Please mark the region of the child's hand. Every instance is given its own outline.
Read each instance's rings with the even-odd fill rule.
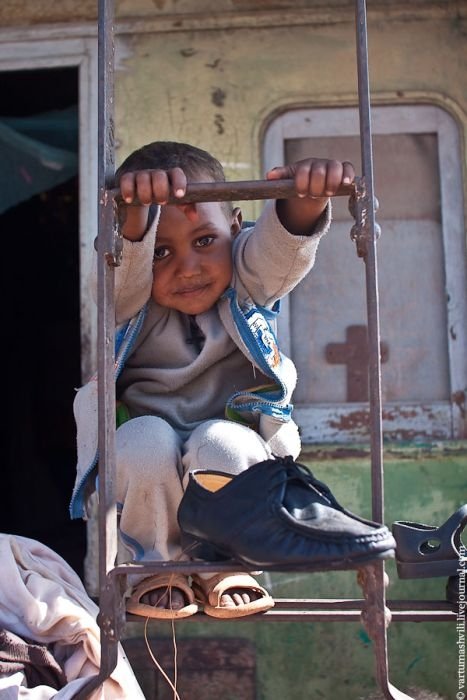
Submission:
[[[161,205],[166,204],[171,194],[179,198],[185,195],[187,183],[186,175],[181,168],[174,168],[168,171],[160,170],[144,170],[124,173],[120,178],[119,184],[122,198],[126,204],[132,204],[136,199],[140,204],[124,207],[120,215],[123,237],[133,241],[141,240],[147,227],[148,213],[148,206],[153,202]]]
[[[350,185],[356,176],[352,163],[332,160],[309,158],[291,165],[274,168],[266,174],[267,180],[282,179],[294,179],[298,198],[277,201],[277,212],[282,223],[292,234],[305,234],[309,233],[328,203],[328,198],[336,194],[342,185]]]
[[[174,168],[168,171],[160,170],[144,170],[124,173],[120,179],[120,189],[122,197],[126,203],[131,204],[136,198],[143,205],[148,205],[154,202],[160,204],[166,204],[171,194],[179,198],[185,196],[187,181],[186,176],[181,168]]]
[[[309,158],[288,166],[276,167],[269,171],[266,176],[268,180],[281,179],[294,179],[297,192],[299,197],[327,198],[335,195],[341,186],[351,184],[355,176],[354,168],[351,163],[332,160]]]

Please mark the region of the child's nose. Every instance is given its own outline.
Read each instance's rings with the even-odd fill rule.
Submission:
[[[182,276],[191,276],[199,273],[199,261],[197,256],[192,252],[186,254],[179,257],[178,262],[178,274]]]

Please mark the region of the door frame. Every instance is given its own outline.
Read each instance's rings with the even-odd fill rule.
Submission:
[[[467,345],[467,294],[462,162],[459,129],[453,117],[443,109],[435,105],[416,104],[412,105],[381,105],[372,108],[373,134],[416,133],[436,133],[438,139],[444,268],[446,284],[448,357],[449,365],[450,400],[430,402],[387,402],[383,408],[383,431],[389,439],[412,439],[425,435],[438,439],[459,439],[465,436],[465,394],[467,383],[466,349]],[[359,135],[358,107],[317,107],[306,109],[292,109],[275,117],[265,129],[263,144],[263,165],[266,170],[284,163],[284,143],[287,139]],[[364,403],[346,404],[296,404],[295,414],[304,442],[365,442],[368,437],[368,405]],[[279,335],[286,354],[291,352],[291,324],[289,299],[284,299],[279,322]]]
[[[95,305],[90,297],[88,281],[92,263],[93,243],[97,233],[98,210],[97,177],[97,40],[87,25],[78,26],[56,28],[51,32],[46,28],[5,29],[0,32],[0,72],[65,67],[74,67],[78,69],[79,135],[79,229],[81,360],[81,373],[83,382],[91,375],[96,363],[96,322]]]

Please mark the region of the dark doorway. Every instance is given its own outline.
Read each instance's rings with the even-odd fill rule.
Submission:
[[[82,577],[85,548],[85,528],[83,522],[69,520],[68,505],[75,475],[75,433],[72,409],[75,387],[80,386],[79,213],[78,176],[74,177],[9,209],[0,216],[0,227],[4,255],[2,276],[4,281],[3,306],[4,323],[2,360],[3,374],[4,437],[2,441],[2,478],[0,518],[0,531],[24,536],[39,540],[59,553]],[[0,108],[0,117],[26,117],[78,104],[78,70],[74,68],[0,72],[0,91],[5,97]]]

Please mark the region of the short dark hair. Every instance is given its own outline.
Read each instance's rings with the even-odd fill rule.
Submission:
[[[128,156],[119,167],[116,172],[116,181],[118,182],[121,175],[125,173],[139,170],[154,169],[169,170],[178,166],[184,171],[188,178],[193,180],[201,175],[213,181],[225,181],[225,174],[221,163],[208,152],[194,146],[185,143],[166,141],[157,141],[139,148]]]

